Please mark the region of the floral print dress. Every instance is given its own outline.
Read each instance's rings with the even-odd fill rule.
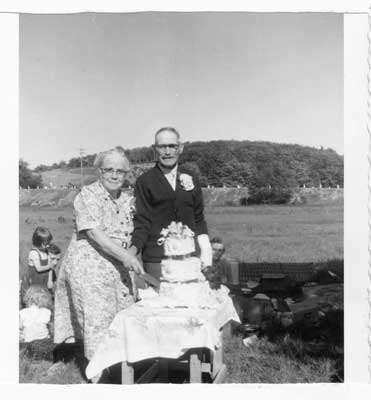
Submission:
[[[99,342],[106,332],[110,324],[118,312],[126,308],[134,302],[129,274],[117,261],[104,254],[89,241],[84,231],[90,229],[97,228],[124,247],[130,245],[133,222],[134,201],[132,196],[122,191],[118,199],[113,199],[100,182],[96,182],[90,185],[83,187],[74,200],[75,230],[73,236],[64,256],[59,273],[55,295],[55,318],[54,339],[55,343],[72,342],[79,338],[83,340],[86,359],[91,359]]]

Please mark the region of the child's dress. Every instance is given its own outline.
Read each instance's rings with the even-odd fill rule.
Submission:
[[[47,253],[41,251],[35,248],[31,248],[33,249],[29,252],[28,261],[28,285],[37,284],[47,287],[49,270],[44,271],[42,272],[38,272],[35,267],[35,262],[37,258],[41,266],[47,266],[49,262],[49,258]]]

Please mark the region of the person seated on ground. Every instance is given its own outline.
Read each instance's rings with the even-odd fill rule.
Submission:
[[[57,272],[56,270],[60,259],[61,253],[61,249],[54,243],[50,243],[48,250],[49,256],[50,256],[51,268],[49,272],[47,287],[53,294],[54,292],[55,285],[57,278]]]
[[[35,284],[28,287],[25,293],[23,301],[27,308],[19,310],[20,350],[25,352],[26,354],[34,359],[47,359],[52,360],[54,345],[50,334],[52,310],[53,304],[51,294],[45,286],[39,284]]]
[[[221,281],[224,284],[228,283],[229,279],[230,271],[230,263],[224,256],[225,250],[225,246],[221,238],[215,237],[211,240],[212,254],[212,258],[213,266],[217,268]]]
[[[29,253],[28,260],[27,287],[34,284],[39,284],[47,287],[48,283],[49,273],[52,268],[52,263],[48,252],[49,246],[53,238],[51,233],[48,228],[42,227],[37,227],[33,234],[32,239],[32,244],[33,246]]]
[[[221,284],[225,284],[228,283],[228,272],[230,268],[230,264],[223,256],[225,252],[225,247],[223,243],[221,238],[215,237],[210,241],[212,249],[212,266],[203,271],[205,276],[209,280],[211,288],[219,288]]]

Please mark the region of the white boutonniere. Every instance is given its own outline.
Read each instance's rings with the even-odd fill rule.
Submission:
[[[193,180],[191,176],[187,174],[180,174],[179,178],[182,188],[187,191],[190,191],[194,189],[194,185]]]

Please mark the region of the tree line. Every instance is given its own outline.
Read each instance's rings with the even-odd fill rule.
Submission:
[[[229,141],[193,142],[186,145],[182,158],[184,162],[196,165],[199,171],[200,180],[203,185],[211,185],[216,187],[225,186],[247,186],[249,190],[249,199],[245,199],[249,203],[259,203],[263,202],[276,203],[286,203],[292,195],[292,190],[298,186],[315,187],[343,187],[344,177],[344,158],[331,149],[317,148],[292,144],[282,144],[259,141]]]
[[[36,173],[35,173],[29,168],[29,164],[21,158],[19,161],[19,186],[22,188],[34,188],[42,186],[42,178],[40,174]]]
[[[185,168],[197,175],[202,186],[225,187],[249,187],[250,201],[269,201],[269,197],[278,198],[277,202],[285,202],[286,197],[290,196],[292,189],[299,186],[330,187],[343,186],[344,177],[343,173],[344,159],[332,149],[316,148],[294,144],[283,144],[259,141],[250,141],[219,140],[206,142],[199,141],[186,143],[181,158],[181,162]],[[131,163],[138,164],[154,161],[154,153],[152,147],[138,147],[127,151],[127,155]],[[80,168],[80,156],[48,166],[40,165],[34,169],[33,173],[59,168]],[[83,167],[89,167],[93,166],[95,154],[82,156]]]

